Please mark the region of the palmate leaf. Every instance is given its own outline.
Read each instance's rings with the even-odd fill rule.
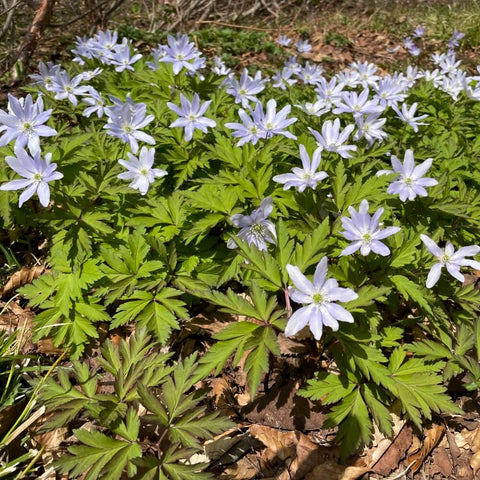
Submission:
[[[237,365],[241,359],[245,351],[250,351],[245,361],[245,368],[251,396],[254,397],[261,379],[262,373],[268,371],[270,352],[276,356],[280,353],[276,334],[271,327],[261,325],[246,321],[240,321],[229,325],[212,337],[218,340],[206,353],[199,361],[200,366],[197,372],[197,380],[204,377],[213,371],[217,374],[219,373],[231,355],[235,353],[233,361],[234,365]]]
[[[402,411],[406,413],[419,429],[421,429],[421,416],[432,419],[432,412],[439,413],[461,413],[462,411],[458,406],[454,404],[445,392],[446,388],[442,385],[442,377],[436,373],[444,367],[444,362],[426,363],[423,359],[415,358],[405,361],[406,352],[402,348],[398,348],[392,353],[389,364],[390,376],[393,383],[388,387],[391,392],[398,400],[402,407]]]
[[[341,442],[342,446],[341,451],[341,458],[345,459],[359,448],[363,444],[368,444],[373,432],[373,425],[368,412],[367,406],[362,396],[360,388],[357,388],[349,394],[337,405],[333,407],[323,426],[325,428],[331,428],[339,425],[339,429],[337,435],[337,440]]]
[[[149,456],[145,456],[141,458],[137,458],[133,460],[134,464],[138,466],[138,472],[133,478],[133,480],[208,480],[212,479],[211,474],[202,471],[207,467],[207,464],[201,463],[192,465],[179,463],[179,461],[190,457],[196,451],[192,449],[184,449],[171,447],[160,458]]]
[[[188,314],[184,306],[184,302],[175,297],[181,296],[181,291],[169,287],[165,287],[155,294],[151,292],[143,291],[136,291],[131,295],[122,299],[127,300],[119,306],[110,327],[115,328],[128,322],[135,321],[140,325],[147,327],[163,345],[167,341],[172,329],[180,329],[177,317],[187,318]]]
[[[74,430],[73,432],[76,437],[83,445],[68,447],[69,455],[64,455],[54,463],[62,473],[69,473],[69,478],[75,478],[86,472],[85,480],[117,480],[121,477],[123,472],[127,471],[130,477],[137,470],[132,460],[141,456],[142,452],[140,445],[128,439],[126,441],[112,438],[98,431]],[[125,427],[129,438],[137,438],[140,424],[137,416],[137,421],[133,421]]]
[[[321,400],[321,403],[325,405],[336,403],[350,394],[355,388],[357,385],[344,375],[336,375],[325,372],[319,372],[314,378],[309,380],[306,387],[299,391],[299,396],[310,398],[313,400]]]

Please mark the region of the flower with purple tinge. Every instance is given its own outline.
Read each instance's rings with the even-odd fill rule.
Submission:
[[[367,62],[353,62],[351,65],[352,68],[356,69],[359,75],[360,81],[365,88],[371,87],[375,87],[380,79],[380,77],[376,74],[377,68],[374,64]]]
[[[33,157],[29,156],[24,148],[16,146],[14,150],[15,156],[6,156],[6,162],[16,173],[25,178],[10,181],[0,186],[0,190],[17,190],[25,188],[19,198],[19,207],[36,193],[42,206],[47,207],[50,201],[50,190],[47,182],[49,182],[63,178],[63,174],[55,170],[58,166],[54,163],[50,163],[52,154],[50,153],[45,154],[44,160],[41,160],[40,151],[36,151]]]
[[[105,31],[100,31],[94,36],[92,41],[91,46],[93,52],[92,56],[98,57],[103,63],[109,64],[111,55],[114,51],[114,49],[117,44],[118,36],[118,31],[113,31],[107,30]]]
[[[24,99],[17,100],[14,96],[8,93],[8,113],[0,109],[0,132],[5,132],[0,139],[0,146],[5,146],[13,140],[16,140],[15,146],[24,148],[27,144],[31,155],[40,152],[40,137],[57,136],[57,131],[50,127],[44,125],[50,117],[52,111],[51,109],[44,111],[43,100],[40,95],[35,104],[30,94]]]
[[[275,245],[277,236],[274,224],[267,219],[270,215],[273,209],[273,199],[267,196],[261,203],[260,207],[256,209],[249,215],[236,214],[231,217],[232,224],[241,229],[237,236],[241,239],[247,242],[248,245],[254,245],[259,251],[267,251],[267,242]],[[235,240],[231,237],[227,243],[227,247],[233,249],[237,247]]]
[[[297,73],[301,70],[301,66],[298,62],[296,56],[290,56],[286,62],[285,63],[285,68],[292,71],[293,73]]]
[[[293,39],[289,38],[285,35],[279,35],[279,36],[276,42],[278,44],[281,46],[287,47],[291,44],[292,40]]]
[[[230,74],[231,70],[231,69],[227,67],[223,60],[219,57],[218,56],[214,56],[214,67],[212,68],[212,72],[220,76],[226,76]]]
[[[287,105],[284,107],[277,113],[276,108],[276,102],[274,99],[270,99],[267,103],[266,108],[264,113],[262,104],[258,102],[253,111],[253,120],[258,126],[260,131],[265,133],[265,138],[270,138],[274,135],[282,135],[295,141],[297,137],[284,129],[298,120],[295,118],[287,118],[287,116],[291,110],[291,106]]]
[[[96,53],[93,48],[93,39],[89,37],[85,36],[81,37],[77,36],[76,38],[75,47],[70,51],[76,55],[72,61],[77,62],[81,65],[83,65],[86,63],[82,57],[91,59]]]
[[[382,129],[386,122],[386,118],[379,118],[379,114],[370,114],[366,116],[360,116],[355,119],[358,129],[353,138],[356,141],[364,137],[370,146],[377,140],[382,141],[389,136]]]
[[[98,67],[93,70],[89,70],[82,72],[83,80],[90,80],[97,76],[103,72],[103,69]]]
[[[415,115],[418,104],[416,101],[409,109],[406,103],[402,103],[401,111],[395,106],[392,107],[395,112],[397,113],[397,117],[409,125],[413,128],[414,132],[418,132],[418,125],[429,125],[426,123],[418,121],[428,117],[428,115],[426,114],[415,117]]]
[[[38,67],[39,69],[39,73],[30,75],[30,78],[35,81],[35,85],[39,85],[44,87],[48,90],[51,90],[52,83],[52,79],[61,71],[61,65],[56,65],[51,62],[47,62],[47,64],[40,62]]]
[[[398,194],[401,201],[414,200],[417,195],[426,197],[428,194],[424,187],[430,187],[438,184],[437,180],[431,178],[423,177],[430,168],[432,164],[431,157],[415,167],[413,151],[409,149],[405,152],[403,165],[395,155],[391,155],[391,161],[393,170],[381,170],[377,172],[377,176],[385,174],[398,173],[397,180],[393,181],[388,188],[387,193],[392,194]]]
[[[341,98],[343,90],[345,86],[344,82],[339,81],[337,85],[338,77],[333,77],[328,81],[323,77],[321,77],[318,82],[318,84],[315,89],[317,93],[319,98],[329,102],[330,104],[336,101]]]
[[[344,85],[344,87],[353,88],[354,88],[359,84],[361,83],[361,80],[359,72],[355,70],[345,70],[345,71],[338,73],[336,77],[340,83]]]
[[[341,217],[342,225],[345,230],[342,234],[346,239],[353,242],[341,252],[340,256],[349,255],[360,249],[361,255],[366,256],[372,251],[382,256],[388,256],[390,252],[389,248],[380,241],[400,231],[400,227],[388,227],[382,230],[379,226],[379,220],[384,211],[383,207],[379,208],[372,217],[368,213],[369,206],[368,201],[362,200],[358,212],[351,206],[348,208],[351,218],[345,217]]]
[[[322,132],[321,134],[317,131],[309,127],[310,132],[313,134],[317,142],[318,146],[327,151],[338,153],[343,158],[351,158],[350,151],[356,151],[357,147],[354,145],[345,145],[346,142],[350,134],[351,134],[355,127],[354,125],[347,125],[344,130],[340,133],[340,121],[337,117],[333,122],[330,120],[326,121],[322,126]]]
[[[414,30],[413,35],[418,38],[419,38],[423,36],[425,32],[425,27],[423,26],[419,26]]]
[[[293,173],[282,174],[273,177],[273,181],[284,184],[284,190],[287,190],[292,187],[296,187],[301,194],[307,187],[314,189],[316,188],[318,182],[328,177],[327,173],[323,171],[317,172],[319,166],[321,161],[321,149],[317,148],[314,152],[311,161],[304,145],[300,145],[300,153],[303,169],[296,167],[292,169]]]
[[[170,35],[167,36],[168,45],[165,49],[166,55],[159,59],[159,61],[173,64],[173,71],[176,76],[184,68],[191,71],[196,71],[195,67],[192,65],[192,61],[200,55],[193,42],[190,42],[188,36],[184,34],[184,35],[177,34],[176,38]]]
[[[310,115],[316,116],[320,116],[327,113],[331,110],[331,103],[324,99],[318,99],[315,103],[306,102],[304,105],[300,104],[294,105],[299,108],[306,113]]]
[[[327,326],[336,332],[339,327],[338,321],[353,323],[353,317],[346,309],[334,302],[348,302],[358,298],[358,294],[351,289],[339,287],[336,279],[327,279],[328,265],[328,259],[325,255],[318,264],[314,272],[313,283],[303,274],[297,266],[287,264],[286,268],[295,288],[289,286],[289,296],[295,302],[301,304],[309,304],[295,311],[288,321],[285,331],[286,336],[293,336],[308,325],[315,339],[320,341],[323,331],[323,326]]]
[[[377,87],[375,87],[375,94],[374,98],[378,100],[383,107],[397,105],[398,102],[403,102],[407,96],[406,92],[405,94],[406,86],[404,84],[394,80],[392,76],[386,76],[379,81]]]
[[[71,79],[69,75],[66,71],[61,71],[52,78],[52,85],[50,90],[55,93],[55,99],[59,100],[68,99],[75,107],[78,104],[77,95],[84,95],[88,91],[88,87],[80,84],[84,79],[82,72]]]
[[[455,29],[451,37],[448,42],[448,45],[450,49],[453,49],[459,46],[459,40],[460,40],[465,37],[465,34],[461,32],[459,32]]]
[[[307,53],[311,51],[312,47],[309,42],[308,40],[303,40],[299,39],[296,44],[297,51],[300,53]]]
[[[468,259],[464,257],[477,255],[480,251],[480,246],[474,245],[459,248],[456,252],[451,242],[447,242],[444,249],[440,248],[433,240],[426,235],[421,234],[420,237],[428,251],[437,258],[438,262],[433,265],[428,275],[426,283],[427,288],[431,288],[436,284],[440,277],[442,268],[445,267],[450,274],[459,281],[464,282],[465,278],[460,272],[460,267],[467,266],[480,271],[480,262]]]
[[[142,147],[138,158],[130,153],[127,153],[129,160],[127,161],[123,159],[119,160],[120,164],[128,170],[118,175],[118,178],[124,180],[132,180],[129,187],[140,191],[141,195],[145,195],[149,188],[150,184],[154,182],[155,178],[159,178],[167,175],[167,171],[156,168],[152,168],[154,160],[155,148],[150,148]]]
[[[265,138],[265,133],[259,129],[259,126],[255,122],[243,109],[239,109],[239,114],[240,118],[243,123],[235,123],[237,122],[226,123],[225,127],[235,131],[232,132],[232,136],[236,138],[240,138],[237,144],[238,148],[239,147],[246,143],[251,142],[253,146],[257,143],[260,138]]]
[[[305,84],[310,84],[315,85],[319,83],[322,76],[323,68],[317,65],[312,65],[307,61],[305,67],[301,68],[297,75]]]
[[[293,72],[290,70],[284,67],[282,71],[277,71],[275,75],[273,75],[272,80],[273,81],[272,86],[275,88],[279,88],[283,90],[287,90],[287,87],[297,83],[297,80],[292,78]]]
[[[146,115],[146,104],[135,104],[134,108],[127,102],[120,106],[108,107],[104,109],[109,118],[107,123],[104,127],[109,135],[120,138],[123,142],[128,143],[133,153],[137,153],[139,148],[138,141],[141,141],[151,145],[155,145],[155,141],[153,137],[140,130],[154,120],[154,115]]]
[[[247,69],[244,69],[239,82],[234,78],[229,78],[226,91],[231,95],[235,96],[235,103],[242,103],[242,107],[247,107],[250,100],[251,101],[257,101],[256,95],[266,88],[264,85],[266,80],[262,80],[260,71],[256,74],[254,78],[250,77]]]
[[[336,102],[336,107],[333,111],[334,114],[351,113],[355,118],[362,115],[375,114],[379,114],[384,111],[384,107],[380,105],[376,99],[369,99],[369,89],[364,89],[360,95],[356,92],[342,92],[341,99]]]
[[[101,118],[104,114],[105,103],[103,98],[99,92],[94,88],[90,86],[88,90],[88,94],[86,94],[82,100],[82,102],[89,106],[83,110],[82,115],[88,118],[92,113],[96,113],[97,117]]]
[[[403,41],[403,43],[404,49],[408,51],[409,50],[413,47],[416,46],[411,38],[412,37],[406,37]]]
[[[135,71],[134,70],[133,64],[142,58],[142,55],[137,53],[132,56],[131,47],[126,38],[124,38],[122,44],[116,46],[114,50],[110,57],[110,64],[116,65],[115,70],[118,72],[122,72],[125,70]]]
[[[413,56],[419,56],[421,52],[421,49],[419,47],[415,46],[411,48],[410,48],[408,52]]]
[[[151,52],[153,60],[154,61],[147,61],[146,64],[151,70],[156,70],[159,68],[159,64],[161,61],[166,55],[167,54],[166,50],[167,46],[159,44],[157,47],[153,48]]]
[[[169,108],[179,115],[179,118],[170,125],[170,128],[177,127],[183,127],[185,130],[185,141],[189,141],[192,139],[194,130],[199,128],[202,132],[207,133],[207,127],[216,127],[216,122],[213,120],[203,116],[212,101],[210,100],[200,104],[200,98],[196,92],[192,101],[190,102],[187,98],[180,94],[181,107],[180,107],[170,102],[166,103]]]

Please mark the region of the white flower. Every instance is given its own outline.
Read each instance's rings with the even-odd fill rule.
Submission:
[[[128,161],[122,159],[118,162],[128,170],[118,175],[118,178],[125,180],[133,180],[129,185],[131,188],[139,190],[142,195],[146,194],[150,185],[155,179],[167,175],[167,171],[152,167],[154,160],[155,148],[150,148],[142,147],[138,158],[127,151]]]
[[[433,240],[423,233],[420,237],[428,251],[438,259],[438,263],[435,263],[429,272],[426,283],[427,288],[431,288],[436,284],[440,277],[442,268],[446,267],[447,270],[453,277],[462,282],[465,280],[464,275],[460,273],[460,266],[468,266],[480,271],[480,262],[474,260],[466,259],[467,256],[474,256],[480,252],[480,246],[474,245],[462,247],[456,252],[451,242],[447,242],[445,248],[441,249]]]
[[[389,185],[387,193],[392,194],[399,194],[399,198],[403,203],[407,200],[414,200],[417,195],[424,197],[428,195],[424,187],[434,186],[438,184],[437,180],[422,176],[428,171],[432,164],[432,158],[426,160],[419,165],[415,167],[413,151],[409,149],[405,152],[403,165],[395,155],[391,155],[391,162],[394,170],[381,170],[377,172],[377,176],[384,174],[395,173],[399,174],[396,180]]]
[[[261,203],[260,207],[248,215],[235,214],[231,218],[232,223],[241,229],[237,236],[248,243],[248,245],[254,244],[259,251],[267,250],[267,242],[275,244],[276,238],[276,232],[274,224],[268,220],[266,220],[271,213],[273,208],[273,201],[271,197],[266,197]],[[229,239],[227,243],[227,248],[236,248],[237,245],[233,239]]]
[[[59,172],[55,171],[57,166],[55,163],[50,163],[52,154],[50,153],[45,154],[43,162],[38,151],[34,154],[33,158],[29,156],[24,148],[16,146],[14,150],[16,157],[6,156],[6,162],[13,170],[24,178],[10,181],[0,186],[0,190],[16,190],[25,188],[19,198],[19,207],[36,193],[42,206],[47,207],[50,200],[50,190],[47,182],[63,178],[63,174]]]
[[[353,323],[354,319],[350,313],[341,306],[335,303],[336,301],[347,302],[358,298],[358,294],[348,288],[340,288],[336,279],[327,279],[328,259],[325,255],[320,261],[315,270],[313,283],[303,274],[297,266],[287,264],[286,268],[296,288],[289,287],[289,296],[294,302],[302,304],[310,304],[294,312],[288,321],[285,331],[286,336],[294,335],[308,325],[316,340],[320,340],[323,332],[323,326],[329,326],[336,332],[339,327],[338,321]]]
[[[388,227],[382,230],[379,226],[379,220],[385,209],[379,208],[372,217],[368,213],[369,206],[368,201],[362,200],[358,212],[352,207],[347,208],[352,218],[344,217],[340,218],[344,229],[343,236],[348,240],[353,242],[341,252],[340,256],[352,254],[360,249],[360,253],[364,256],[368,255],[372,251],[380,255],[385,256],[390,254],[389,248],[380,241],[400,231],[400,227]]]
[[[287,190],[293,186],[297,188],[300,193],[304,191],[308,187],[315,189],[318,182],[329,176],[325,171],[316,172],[321,162],[321,148],[317,148],[313,154],[311,161],[304,145],[300,145],[300,153],[303,169],[296,167],[292,169],[293,173],[282,174],[273,177],[273,181],[284,184],[284,190]]]

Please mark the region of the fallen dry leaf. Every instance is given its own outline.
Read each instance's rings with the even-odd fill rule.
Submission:
[[[254,478],[261,472],[258,457],[254,454],[249,454],[242,458],[237,462],[233,464],[223,472],[224,473],[217,478],[224,480],[249,480]]]
[[[298,480],[302,479],[316,467],[326,462],[338,459],[338,451],[336,447],[327,447],[321,446],[313,442],[305,435],[298,431],[283,431],[273,428],[261,425],[252,425],[249,430],[251,436],[261,441],[268,449],[261,455],[266,463],[273,464],[279,461],[283,462],[283,466],[275,472],[272,472],[277,480]]]
[[[326,462],[316,466],[305,478],[305,480],[356,480],[369,471],[368,467],[345,466],[331,461]]]
[[[3,288],[0,288],[0,297],[4,297],[18,288],[24,285],[32,282],[42,274],[46,271],[45,266],[39,265],[40,266],[27,267],[23,267],[12,275]]]
[[[470,459],[470,465],[473,469],[475,476],[480,467],[480,452],[476,452]]]
[[[442,437],[445,431],[445,425],[434,425],[425,432],[423,445],[417,452],[407,457],[407,464],[411,466],[411,471],[414,473],[419,470],[423,463],[425,459],[432,451],[438,443]]]
[[[277,456],[280,460],[284,460],[289,457],[295,455],[296,445],[298,441],[297,434],[299,432],[291,431],[283,431],[273,428],[261,425],[252,425],[249,430],[250,435],[259,440]]]
[[[398,435],[393,442],[388,448],[384,454],[372,469],[375,473],[386,476],[397,467],[403,457],[404,457],[407,450],[411,445],[413,437],[413,433],[412,429],[409,425],[405,424]]]

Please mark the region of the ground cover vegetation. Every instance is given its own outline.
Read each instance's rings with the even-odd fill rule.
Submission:
[[[19,268],[18,251],[25,250],[45,261],[12,277],[2,290],[3,314],[13,316],[16,309],[32,311],[15,332],[1,333],[1,475],[7,478],[153,478],[190,479],[233,474],[204,456],[205,442],[242,427],[240,409],[214,406],[206,393],[218,375],[236,372],[246,376],[240,392],[247,407],[291,375],[298,383],[293,396],[310,406],[290,414],[302,424],[321,409],[324,429],[332,429],[344,465],[378,436],[393,437],[400,418],[418,430],[462,415],[466,399],[476,402],[480,378],[480,295],[476,282],[480,268],[478,238],[480,218],[479,172],[480,72],[463,69],[458,54],[464,32],[453,31],[425,68],[414,63],[422,56],[422,25],[403,38],[401,47],[412,63],[402,71],[383,73],[371,62],[355,62],[339,72],[326,73],[309,55],[311,45],[306,35],[292,39],[284,34],[269,40],[269,54],[278,58],[276,68],[232,71],[232,58],[206,57],[188,35],[169,35],[149,53],[139,53],[131,40],[110,29],[77,39],[68,65],[41,62],[22,96],[10,94],[0,117],[0,203],[5,274]],[[371,470],[373,462],[351,467],[339,467],[333,478],[357,478]],[[54,432],[60,437],[57,450],[49,452],[39,439]],[[29,355],[26,342],[44,347],[44,355]],[[297,465],[292,478],[302,478],[311,471]]]

